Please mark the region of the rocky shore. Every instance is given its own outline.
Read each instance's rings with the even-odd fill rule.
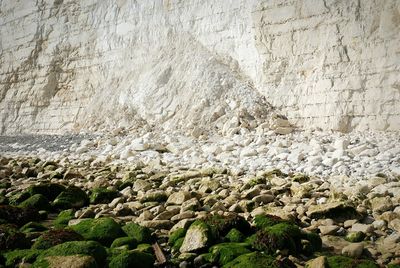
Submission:
[[[88,151],[78,159],[71,157],[59,157],[48,153],[54,160],[23,156],[0,157],[0,226],[2,235],[0,239],[1,263],[6,267],[254,267],[400,267],[400,178],[393,174],[377,173],[361,181],[353,181],[350,177],[330,179],[320,176],[278,169],[269,169],[239,172],[233,168],[215,167],[179,167],[173,164],[156,164],[151,161],[121,161],[121,157],[104,162],[95,157],[84,156]],[[76,148],[104,146],[83,140]],[[343,151],[348,152],[361,144],[350,143]]]

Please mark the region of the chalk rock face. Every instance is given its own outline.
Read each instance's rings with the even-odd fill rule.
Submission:
[[[235,133],[237,127],[254,128],[270,119],[271,105],[280,109],[292,126],[350,131],[354,129],[400,130],[399,52],[400,4],[397,0],[375,1],[325,1],[313,0],[291,1],[249,0],[227,1],[206,0],[202,1],[176,1],[164,0],[144,1],[40,0],[3,0],[0,5],[0,133],[32,132],[51,133],[80,130],[94,131],[131,126],[154,125],[170,128],[192,129],[196,126],[203,131],[216,130],[229,134]],[[292,127],[280,125],[276,133],[289,133]]]

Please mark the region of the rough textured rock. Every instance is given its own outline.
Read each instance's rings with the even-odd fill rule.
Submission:
[[[395,0],[290,1],[244,0],[227,2],[211,0],[201,1],[106,1],[76,0],[54,1],[4,0],[0,6],[0,114],[0,133],[29,132],[47,132],[54,133],[81,129],[92,130],[115,127],[116,122],[121,126],[141,125],[144,120],[151,124],[162,122],[164,127],[175,126],[199,126],[194,135],[199,136],[204,128],[214,127],[230,134],[239,126],[251,127],[262,122],[276,124],[263,118],[271,110],[268,102],[281,109],[291,123],[308,128],[318,127],[346,131],[354,129],[399,130],[400,115],[399,52],[400,3]],[[280,125],[276,132],[287,133],[292,128]]]

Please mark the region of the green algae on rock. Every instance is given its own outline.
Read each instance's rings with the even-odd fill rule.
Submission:
[[[231,242],[237,242],[235,243],[243,242],[245,239],[245,235],[235,228],[232,228],[227,234],[224,238],[224,240]]]
[[[197,251],[205,248],[211,245],[211,244],[215,239],[214,233],[211,227],[207,224],[200,220],[196,220],[189,228],[186,234],[182,245],[179,252],[183,253]]]
[[[72,230],[64,229],[60,230],[50,230],[46,232],[45,232],[36,240],[32,246],[32,249],[47,249],[59,244],[61,244],[70,241],[82,241],[83,237],[79,234]]]
[[[103,203],[107,203],[111,202],[114,198],[118,197],[119,193],[115,190],[111,190],[106,188],[96,188],[94,189],[93,189],[91,194],[90,197],[90,203],[93,204]]]
[[[145,227],[133,222],[123,225],[122,229],[128,236],[134,238],[139,244],[142,243],[148,243],[152,242],[151,231],[149,228]]]
[[[112,258],[109,264],[109,268],[128,268],[132,267],[139,268],[152,268],[154,264],[155,260],[153,256],[153,255],[135,250],[133,251],[124,252]]]
[[[180,238],[183,238],[186,234],[187,230],[183,228],[180,228],[171,233],[168,239],[168,243],[170,246],[174,245],[176,241]]]
[[[45,257],[41,259],[34,263],[33,268],[73,268],[71,267],[78,268],[97,268],[102,266],[97,265],[96,261],[92,256],[80,255],[72,255],[70,256],[53,256]]]
[[[54,221],[53,224],[55,228],[63,228],[67,226],[68,226],[68,222],[74,218],[75,213],[73,209],[68,209],[60,212],[57,217]]]
[[[230,262],[224,265],[223,268],[267,268],[265,267],[272,268],[283,268],[280,264],[274,257],[258,252],[251,252],[253,253],[244,254],[236,258]]]
[[[24,233],[36,232],[40,232],[48,230],[46,229],[48,228],[39,223],[35,222],[29,222],[20,228],[19,230]]]
[[[239,256],[244,254],[251,253],[250,246],[249,244],[245,243],[223,243],[212,246],[209,250],[208,261],[212,263],[217,263],[222,266],[226,264],[234,259]]]
[[[130,250],[130,249],[134,249],[137,245],[138,244],[136,240],[137,239],[135,239],[131,237],[118,237],[120,238],[116,238],[112,243],[110,247],[113,248],[125,246]]]
[[[0,205],[0,221],[3,221],[7,223],[16,224],[16,225],[21,226],[31,221],[37,220],[39,217],[38,211],[35,209],[22,208],[14,206],[6,205]]]
[[[110,218],[99,218],[97,219],[85,219],[75,225],[71,226],[73,230],[84,237],[84,239],[97,241],[106,246],[110,246],[111,244],[116,238],[126,236],[121,228],[121,227],[114,219]]]
[[[42,250],[30,249],[23,249],[21,250],[15,250],[4,253],[3,255],[5,259],[5,263],[6,267],[19,267],[19,263],[23,262],[22,261],[30,263],[33,263],[40,254],[41,254]]]
[[[63,209],[76,208],[80,208],[88,204],[89,203],[89,199],[86,193],[81,189],[77,187],[73,186],[69,186],[57,196],[53,202],[53,206],[56,208]]]
[[[37,260],[34,264],[34,267],[41,267],[36,262],[41,263],[44,258],[51,256],[61,256],[82,255],[86,255],[91,256],[95,259],[98,266],[101,267],[105,266],[106,262],[107,253],[104,247],[99,243],[95,241],[70,241],[72,242],[67,242],[55,246],[42,252],[39,256]]]
[[[273,254],[278,250],[282,250],[287,249],[292,254],[296,254],[300,249],[301,230],[295,225],[287,223],[278,223],[278,224],[268,227],[262,229],[257,231],[255,240],[253,243],[253,247],[258,250]]]
[[[30,194],[30,196],[32,196],[37,194],[41,194],[43,195],[50,200],[54,200],[61,192],[65,190],[65,186],[61,185],[62,184],[50,183],[42,183],[37,185],[33,185],[28,188],[26,192]]]
[[[21,249],[27,248],[30,246],[30,242],[27,239],[24,233],[20,232],[17,228],[17,226],[10,224],[1,224],[0,227],[0,250]]]
[[[329,268],[378,268],[379,266],[372,261],[368,260],[354,259],[349,257],[341,256],[332,256],[327,258],[327,263]]]
[[[50,202],[49,201],[44,195],[40,194],[37,194],[33,195],[18,205],[21,206],[19,207],[30,209],[34,208],[40,210],[49,210],[50,206]]]

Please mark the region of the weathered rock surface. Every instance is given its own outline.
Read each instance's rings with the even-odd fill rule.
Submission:
[[[251,128],[260,123],[282,134],[290,133],[292,129],[285,120],[266,120],[263,116],[271,110],[262,95],[275,107],[280,107],[293,124],[307,128],[317,127],[346,131],[354,129],[399,130],[399,53],[399,2],[394,0],[376,2],[372,0],[364,1],[282,1],[278,4],[267,0],[243,0],[229,2],[209,0],[200,2],[142,1],[94,2],[90,0],[48,1],[8,0],[1,3],[0,60],[0,133],[31,132],[54,133],[82,129],[91,130],[143,125],[144,120],[151,124],[163,123],[164,127],[176,126],[189,128],[192,137],[199,137],[212,126],[227,134],[236,133],[239,126]],[[146,142],[137,142],[123,155],[128,159],[131,152],[148,148]],[[78,151],[82,153],[88,149],[83,145]]]

